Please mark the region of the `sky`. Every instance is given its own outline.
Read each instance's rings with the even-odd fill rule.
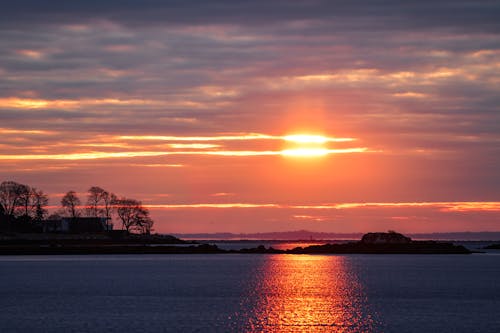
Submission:
[[[84,202],[87,189],[97,185],[118,195],[141,200],[150,211],[158,233],[286,231],[303,229],[330,232],[360,232],[394,230],[402,232],[500,231],[500,3],[496,1],[258,1],[151,1],[61,1],[20,0],[2,5],[0,13],[0,181],[12,180],[39,188],[48,193],[55,210],[64,192],[75,190]]]

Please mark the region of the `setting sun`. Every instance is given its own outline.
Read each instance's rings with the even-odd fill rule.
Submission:
[[[317,143],[321,144],[322,143],[326,143],[328,140],[328,138],[320,135],[308,135],[298,134],[296,135],[290,135],[284,136],[284,140],[299,143]]]
[[[283,136],[283,140],[284,140],[290,143],[286,148],[281,151],[281,155],[285,156],[294,157],[318,157],[328,155],[329,150],[325,143],[336,140],[335,139],[320,135],[306,134],[295,134]]]
[[[285,149],[280,153],[284,156],[305,157],[315,157],[324,156],[328,154],[329,154],[329,150],[324,148],[296,148],[294,149]]]
[[[323,144],[329,142],[345,142],[354,141],[354,139],[352,138],[335,138],[327,137],[320,135],[297,134],[293,135],[287,135],[282,138],[286,141],[298,143],[306,143]]]

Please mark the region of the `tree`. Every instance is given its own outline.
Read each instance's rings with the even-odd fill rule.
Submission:
[[[102,201],[103,207],[102,211],[103,213],[105,218],[111,219],[115,203],[117,199],[117,197],[114,193],[110,193],[106,191],[105,190],[102,194]]]
[[[47,195],[41,190],[35,189],[37,188],[32,188],[31,191],[31,202],[32,216],[34,220],[39,221],[43,220],[48,213],[48,210],[46,209],[49,200]]]
[[[26,192],[29,187],[25,185],[12,181],[5,181],[0,184],[0,204],[2,207],[5,215],[10,216],[14,216],[16,211],[25,201],[26,196]]]
[[[88,191],[87,201],[87,205],[86,212],[87,210],[87,215],[91,217],[96,217],[100,216],[101,211],[100,204],[102,200],[103,192],[104,194],[105,190],[97,186],[92,186]]]
[[[43,220],[47,213],[48,197],[44,192],[35,188],[12,181],[5,181],[0,184],[0,205],[3,215],[9,216],[10,221],[26,222],[39,221]]]
[[[63,197],[61,200],[61,204],[63,208],[70,217],[75,218],[79,216],[80,216],[80,212],[78,208],[81,204],[80,200],[77,196],[75,191],[68,191]]]
[[[18,193],[19,195],[18,199],[17,206],[14,213],[17,216],[21,216],[27,219],[30,217],[31,209],[31,188],[28,186],[23,184],[19,184],[18,189]]]
[[[115,205],[118,217],[119,217],[122,223],[122,228],[127,230],[127,232],[134,231],[141,233],[150,233],[153,223],[154,223],[149,216],[149,211],[143,207],[141,202],[134,199],[124,198],[116,200]]]
[[[8,220],[6,218],[6,215],[4,209],[2,205],[0,205],[0,226],[4,221]]]
[[[113,204],[116,199],[116,195],[105,190],[97,186],[93,186],[88,190],[87,203],[87,215],[91,217],[103,217],[111,219],[113,210]]]
[[[145,209],[144,216],[140,219],[138,220],[136,225],[134,229],[138,232],[142,234],[150,235],[151,233],[154,222],[149,216],[149,212]]]

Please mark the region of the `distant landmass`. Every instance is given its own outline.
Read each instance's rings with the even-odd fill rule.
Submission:
[[[13,237],[9,239],[3,239],[0,243],[0,255],[61,255],[114,254],[231,254],[344,254],[471,254],[470,250],[461,245],[456,245],[451,242],[446,242],[431,240],[415,240],[393,231],[385,233],[366,233],[359,241],[353,241],[336,244],[313,245],[284,250],[276,249],[272,247],[266,248],[262,245],[252,248],[245,248],[237,250],[224,250],[213,244],[191,244],[171,236],[137,235],[118,238],[102,238],[98,239],[85,237],[81,234],[79,238],[58,237],[29,239]]]
[[[273,232],[251,233],[175,233],[171,235],[184,239],[217,240],[238,240],[242,239],[261,240],[350,240],[362,238],[363,233],[338,233],[318,232],[303,230],[295,231]],[[457,240],[476,241],[480,240],[489,241],[493,241],[500,240],[500,231],[467,232],[424,233],[419,233],[407,234],[410,238],[422,240]]]

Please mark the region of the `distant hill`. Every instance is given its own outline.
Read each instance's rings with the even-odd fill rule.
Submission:
[[[304,230],[299,230],[295,231],[273,232],[251,233],[184,233],[186,234],[177,233],[171,234],[182,239],[226,240],[238,240],[242,239],[257,240],[329,240],[356,240],[362,237],[364,233],[338,233],[316,232]],[[426,240],[464,240],[468,241],[481,240],[500,240],[500,232],[486,231],[480,232],[458,232],[436,233],[423,233],[405,234],[413,239]]]
[[[308,240],[313,239],[317,240],[344,239],[360,239],[363,233],[333,233],[313,232],[305,230],[300,230],[296,231],[273,232],[253,233],[209,233],[171,234],[182,239],[191,239],[226,240],[253,239],[260,240],[264,239],[273,240]]]

